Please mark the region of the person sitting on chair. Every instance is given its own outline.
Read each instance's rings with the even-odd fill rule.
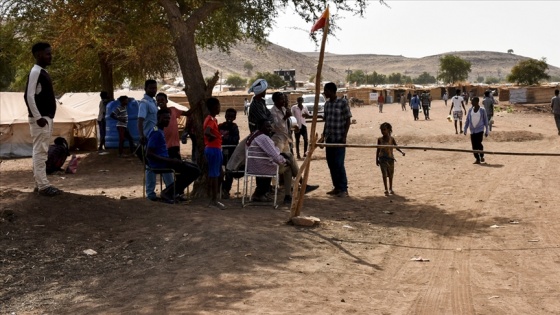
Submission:
[[[166,187],[161,193],[161,197],[165,202],[174,203],[175,196],[173,194],[174,190],[176,195],[183,194],[185,188],[191,184],[202,173],[196,164],[169,157],[165,140],[163,129],[169,125],[171,115],[168,109],[160,109],[157,113],[157,124],[148,135],[147,152],[148,167],[157,172],[157,169],[173,169],[176,173],[176,178],[174,182]]]

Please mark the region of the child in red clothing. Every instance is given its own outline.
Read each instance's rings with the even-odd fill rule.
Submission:
[[[206,101],[206,105],[210,113],[206,118],[203,125],[205,148],[204,154],[208,163],[208,170],[209,192],[211,198],[210,207],[215,207],[224,211],[227,208],[222,203],[217,200],[219,189],[220,180],[222,177],[222,162],[223,160],[221,144],[222,146],[222,136],[219,130],[217,120],[215,116],[220,113],[220,103],[218,99],[211,97]]]

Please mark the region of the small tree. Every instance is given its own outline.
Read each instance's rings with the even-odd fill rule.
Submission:
[[[383,74],[378,74],[375,70],[372,75],[368,77],[368,82],[366,83],[372,84],[375,86],[382,84],[385,84],[387,81],[387,76]]]
[[[244,64],[244,68],[247,72],[247,73],[250,77],[253,69],[253,65],[250,61],[246,61]]]
[[[546,72],[548,69],[548,65],[545,58],[540,59],[542,60],[530,59],[524,60],[517,63],[512,69],[510,74],[506,78],[508,82],[514,82],[518,84],[529,85],[538,84],[539,81],[549,79],[550,77]]]
[[[514,52],[514,50],[512,49],[508,49],[507,53],[509,54],[513,54]]]
[[[311,83],[315,82],[316,74],[313,74],[309,77],[308,82],[312,82]]]
[[[417,84],[429,84],[434,83],[436,82],[436,78],[428,73],[426,72],[424,72],[416,78],[413,82]]]
[[[492,84],[499,83],[500,81],[497,77],[489,76],[488,76],[485,81],[486,84]]]
[[[239,88],[246,87],[247,83],[247,80],[243,78],[238,75],[230,75],[226,80],[226,82],[225,83],[235,88]]]
[[[484,77],[479,75],[476,80],[476,82],[480,83],[484,82]]]
[[[387,81],[388,83],[397,84],[401,84],[403,81],[403,77],[401,73],[392,73],[387,77]]]
[[[471,71],[471,63],[457,56],[451,55],[446,55],[440,58],[439,74],[438,78],[446,83],[454,83],[460,81],[464,81],[468,79],[468,75]]]
[[[346,77],[346,81],[350,82],[354,82],[358,85],[361,85],[365,83],[366,81],[366,76],[363,70],[356,70],[348,73]]]
[[[260,78],[261,78],[266,80],[270,88],[277,89],[286,86],[287,84],[282,77],[276,74],[268,72],[260,73],[262,72],[257,72],[255,76],[251,79],[251,83]]]

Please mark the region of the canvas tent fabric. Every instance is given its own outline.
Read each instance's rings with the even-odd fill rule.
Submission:
[[[32,155],[32,139],[30,133],[27,108],[24,99],[24,93],[12,92],[0,92],[0,157],[6,158],[11,157],[26,157]],[[57,110],[54,121],[52,140],[59,136],[65,138],[71,147],[73,146],[76,138],[96,138],[96,116],[69,107],[57,106]]]

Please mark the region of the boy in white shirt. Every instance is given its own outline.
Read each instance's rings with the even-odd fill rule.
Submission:
[[[457,123],[459,120],[459,130],[462,130],[462,120],[463,112],[461,109],[461,105],[463,109],[466,116],[466,109],[464,103],[463,97],[459,95],[462,92],[458,89],[456,90],[456,94],[452,99],[452,105],[449,112],[450,116],[453,110],[453,117],[456,134],[458,134]]]
[[[308,146],[308,134],[306,126],[306,120],[304,119],[311,117],[307,107],[303,106],[303,97],[297,97],[297,104],[292,106],[291,110],[292,114],[296,119],[298,128],[295,133],[296,137],[295,138],[295,142],[297,158],[301,159],[300,151],[299,149],[300,137],[303,137],[303,141],[304,151],[303,157],[306,157]]]

